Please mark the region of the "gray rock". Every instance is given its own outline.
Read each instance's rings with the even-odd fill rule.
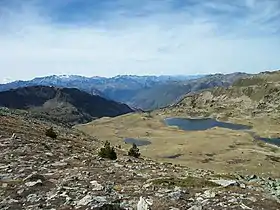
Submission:
[[[104,196],[97,196],[93,197],[93,200],[99,203],[106,203],[107,202],[107,198]]]
[[[86,196],[81,199],[81,200],[77,202],[77,206],[85,206],[89,204],[91,201],[92,203],[93,198],[91,197],[93,196],[87,195]]]
[[[168,194],[168,197],[173,200],[177,200],[181,199],[182,193],[181,191],[174,191],[176,192],[172,192]]]
[[[211,191],[212,190],[208,190],[204,192],[203,197],[208,198],[214,198],[216,196],[215,192]]]
[[[254,197],[247,197],[249,198],[245,198],[253,202],[256,202],[258,200]]]
[[[6,201],[7,204],[19,203],[19,200],[17,200],[12,198]],[[3,202],[3,201],[2,200],[2,202]]]
[[[198,206],[196,205],[194,206],[193,206],[187,210],[202,210],[202,206]]]
[[[210,180],[210,181],[215,183],[224,187],[233,186],[237,186],[238,185],[237,181],[233,180],[225,180],[221,179],[219,180]]]
[[[64,162],[56,162],[52,164],[51,165],[55,167],[61,167],[69,165],[68,164]]]
[[[249,180],[254,180],[258,178],[256,175],[251,175],[249,178]]]
[[[17,139],[17,137],[15,133],[13,133],[11,137],[11,139]]]
[[[106,172],[110,174],[114,174],[115,173],[114,169],[106,169]]]
[[[42,182],[39,178],[39,180],[31,182],[26,182],[25,185],[29,187],[32,187],[36,185],[41,185],[42,183]]]
[[[27,201],[33,203],[38,202],[40,200],[40,196],[39,198],[36,194],[31,194],[27,196]]]
[[[240,206],[242,209],[251,210],[253,209],[249,207],[242,203],[241,202]]]
[[[44,154],[48,155],[46,156],[53,157],[54,155],[54,154],[50,152],[48,152]]]
[[[95,191],[99,191],[104,189],[104,187],[96,181],[91,181],[90,183],[92,184],[94,188],[92,189]]]
[[[120,203],[120,207],[126,209],[133,209],[135,208],[130,208],[135,205],[135,201],[131,200],[124,200]]]
[[[280,189],[275,191],[275,195],[278,197],[280,197]]]
[[[173,191],[170,189],[162,188],[157,191],[160,193],[171,193]]]
[[[137,210],[150,210],[150,206],[152,205],[152,201],[147,200],[145,199],[141,196],[139,201],[137,205]]]
[[[119,168],[125,167],[123,165],[116,163],[115,162],[114,167]]]
[[[228,199],[228,202],[231,203],[237,203],[238,202],[237,198],[233,197],[233,198]]]
[[[246,188],[246,185],[243,183],[241,183],[240,186],[243,190],[244,189]]]

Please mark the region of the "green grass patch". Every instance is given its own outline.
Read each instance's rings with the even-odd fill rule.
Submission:
[[[153,181],[153,184],[158,185],[169,187],[176,187],[174,186],[185,188],[202,188],[215,187],[219,186],[217,184],[209,181],[203,178],[191,177],[192,176],[185,178],[181,179],[177,178],[168,178],[158,179]]]

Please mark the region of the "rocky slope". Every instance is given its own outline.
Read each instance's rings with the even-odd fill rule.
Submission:
[[[211,171],[199,170],[194,170],[177,165],[158,163],[144,158],[136,159],[125,156],[126,152],[121,149],[117,149],[118,158],[115,162],[97,157],[98,148],[103,144],[98,139],[92,138],[78,131],[59,126],[46,121],[37,120],[30,117],[24,117],[21,113],[1,108],[0,113],[0,209],[6,210],[11,209],[101,209],[152,209],[159,210],[174,209],[188,209],[192,210],[203,209],[269,209],[274,210],[279,209],[280,180],[267,177],[247,176],[242,176],[238,174],[215,174]],[[58,134],[58,139],[52,139],[45,136],[45,130],[51,126]]]
[[[265,72],[246,78],[235,81],[232,86],[226,88],[220,87],[216,87],[212,89],[206,90],[196,94],[188,94],[180,102],[161,110],[163,112],[176,114],[185,113],[186,115],[197,116],[214,116],[233,117],[248,116],[250,117],[255,116],[274,115],[278,116],[280,109],[280,71],[276,71],[272,72]]]
[[[58,122],[71,124],[87,122],[93,119],[103,117],[105,116],[112,117],[128,113],[133,111],[131,108],[124,104],[118,103],[98,96],[92,95],[74,88],[60,88],[44,86],[33,86],[21,88],[0,92],[0,106],[16,109],[22,109],[30,111],[35,116],[42,117],[54,120]]]

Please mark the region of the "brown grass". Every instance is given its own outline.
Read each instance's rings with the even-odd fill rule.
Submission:
[[[141,155],[163,162],[170,162],[175,164],[179,164],[194,168],[200,168],[213,170],[219,172],[226,172],[257,173],[255,174],[267,173],[271,176],[279,176],[279,168],[275,167],[275,163],[267,160],[265,155],[270,155],[276,157],[280,157],[280,150],[274,147],[264,144],[260,147],[249,134],[241,131],[236,131],[220,128],[215,128],[204,131],[182,131],[175,127],[167,127],[163,122],[165,115],[157,115],[153,114],[149,119],[140,114],[129,114],[115,118],[105,118],[83,125],[75,126],[80,130],[86,133],[97,137],[102,140],[108,140],[114,145],[121,145],[125,151],[131,146],[123,143],[123,139],[128,137],[135,138],[145,138],[153,143],[149,145],[139,147]],[[270,134],[277,134],[279,126],[274,124],[268,119],[251,119],[231,118],[230,121],[254,126],[253,130],[259,135],[264,137]],[[179,157],[172,159],[164,157],[175,155],[176,154],[183,154]],[[208,154],[215,154],[212,157]],[[145,135],[148,131],[149,136]]]

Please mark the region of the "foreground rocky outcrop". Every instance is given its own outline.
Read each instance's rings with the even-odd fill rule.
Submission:
[[[159,163],[146,159],[136,159],[125,156],[125,151],[117,149],[118,159],[114,161],[103,159],[97,156],[98,149],[103,143],[78,131],[69,129],[21,115],[7,110],[1,111],[0,118],[0,209],[100,209],[174,209],[196,209],[279,209],[280,187],[280,180],[267,177],[247,176],[236,174],[216,174],[211,171],[201,170],[195,170],[177,165]],[[58,139],[53,139],[45,136],[45,130],[51,126],[58,134]]]

